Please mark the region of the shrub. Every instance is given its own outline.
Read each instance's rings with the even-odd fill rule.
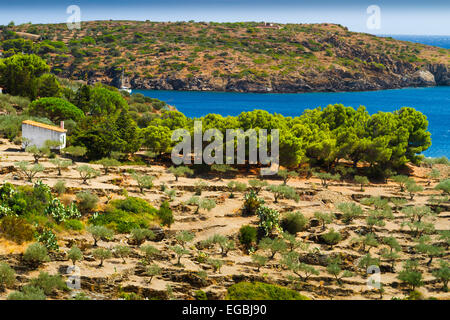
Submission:
[[[227,291],[226,299],[229,300],[310,300],[306,297],[293,290],[276,285],[274,285],[258,282],[240,282],[229,287]]]
[[[39,243],[33,243],[28,246],[23,256],[24,260],[32,263],[39,264],[43,262],[46,262],[50,260],[48,254],[47,248],[43,245]]]
[[[70,219],[66,221],[65,220],[64,225],[65,229],[77,231],[80,231],[84,229],[84,225],[83,224],[80,220],[74,219]]]
[[[0,262],[0,290],[4,290],[5,287],[7,287],[11,286],[15,283],[16,279],[16,275],[14,270],[7,264],[2,262],[1,264]]]
[[[93,194],[89,191],[79,191],[76,196],[79,209],[83,212],[89,212],[93,211],[96,207],[99,201],[99,199],[97,195]]]
[[[45,295],[49,295],[54,294],[56,289],[57,290],[68,291],[69,289],[66,284],[65,282],[60,275],[51,275],[46,272],[40,272],[39,277],[35,278],[30,281],[31,286],[42,289]]]
[[[166,201],[164,201],[161,205],[157,212],[157,215],[161,221],[161,223],[163,226],[167,226],[169,229],[172,224],[173,224],[174,220],[173,212],[172,211],[168,202]]]
[[[279,224],[280,216],[278,211],[264,206],[260,206],[257,210],[257,214],[259,218],[259,222],[258,226],[263,230],[265,236],[267,236],[275,229],[279,230]]]
[[[158,255],[160,252],[158,249],[151,245],[143,245],[145,246],[141,246],[140,249],[144,254],[147,262],[150,263],[154,256]]]
[[[69,219],[78,218],[82,217],[81,216],[81,215],[77,208],[75,204],[71,203],[70,205],[66,207],[62,204],[58,198],[54,198],[48,206],[44,211],[44,214],[51,217],[57,223],[63,222]]]
[[[257,193],[252,190],[244,195],[244,203],[242,211],[242,215],[245,216],[251,216],[255,215],[259,207],[263,205],[264,203],[264,199],[260,198],[257,197]]]
[[[308,223],[308,219],[300,212],[296,211],[298,212],[293,212],[288,214],[282,219],[281,224],[282,229],[292,234],[296,234],[297,232],[304,231]]]
[[[34,236],[34,229],[31,224],[26,221],[25,219],[13,216],[4,216],[0,223],[0,231],[4,237],[17,243],[21,244],[24,242],[33,240]]]
[[[341,234],[338,232],[334,231],[334,229],[330,229],[329,231],[321,236],[324,241],[331,246],[332,246],[338,243],[342,238]]]
[[[35,237],[37,241],[45,246],[47,250],[57,250],[59,249],[59,245],[58,245],[56,236],[52,230],[48,228],[44,228],[43,230],[39,230],[35,233]]]
[[[361,207],[353,203],[338,203],[337,206],[338,210],[340,210],[343,214],[343,219],[344,223],[349,224],[354,219],[360,217],[363,213],[363,211]]]
[[[240,243],[244,245],[247,248],[251,247],[251,245],[257,241],[257,229],[254,227],[247,225],[245,225],[240,228],[239,233],[239,239]]]
[[[54,188],[55,192],[59,195],[61,195],[65,193],[66,189],[66,182],[63,180],[58,180],[55,184],[53,188]]]
[[[155,238],[155,236],[154,232],[148,229],[142,228],[136,228],[131,230],[131,237],[135,242],[138,246],[146,240],[151,240]]]
[[[27,285],[23,287],[21,291],[17,291],[13,292],[8,295],[7,300],[45,300],[46,298],[44,291],[40,288],[28,285]]]
[[[197,290],[194,292],[194,296],[196,300],[208,300],[206,293],[202,290]]]

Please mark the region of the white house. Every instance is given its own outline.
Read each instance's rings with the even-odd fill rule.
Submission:
[[[44,146],[46,140],[61,141],[61,146],[56,149],[61,149],[65,148],[66,144],[66,134],[67,130],[64,129],[64,122],[62,122],[60,127],[49,125],[42,123],[30,120],[26,120],[22,122],[22,137],[27,140],[22,143],[22,147],[25,148],[27,144],[29,146],[35,145],[38,147]]]

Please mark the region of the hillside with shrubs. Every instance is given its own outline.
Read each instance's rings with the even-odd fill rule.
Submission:
[[[211,114],[198,119],[188,118],[161,101],[138,94],[130,95],[113,87],[98,83],[94,85],[55,76],[47,62],[37,55],[20,53],[0,59],[0,86],[5,90],[0,96],[0,177],[0,299],[18,300],[69,299],[113,299],[132,300],[155,299],[260,299],[279,300],[340,299],[448,299],[450,207],[450,161],[446,158],[425,158],[421,153],[432,145],[426,116],[412,108],[369,114],[364,107],[356,109],[338,104],[309,110],[297,117],[286,117],[257,109],[232,118]],[[219,130],[260,128],[280,130],[280,171],[270,177],[261,174],[262,163],[195,165],[174,165],[170,158],[174,142],[170,139],[174,130],[184,128],[193,136],[195,120],[201,121],[204,129],[215,128]],[[21,133],[21,122],[30,119],[55,125],[64,120],[67,131],[67,146],[58,152],[59,142],[47,140],[43,146],[32,145]]]
[[[125,72],[125,83],[136,89],[192,90],[254,92],[362,91],[418,86],[450,85],[449,69],[450,59],[449,50],[440,48],[361,33],[352,32],[343,26],[331,24],[273,24],[253,22],[230,23],[129,21],[84,21],[81,30],[69,30],[65,24],[27,24],[2,26],[0,46],[5,57],[20,53],[34,53],[44,58],[51,67],[52,73],[62,77],[92,82],[100,82],[117,87],[121,85],[121,74]]]

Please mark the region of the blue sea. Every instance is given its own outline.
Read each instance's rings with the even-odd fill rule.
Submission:
[[[430,88],[410,88],[390,90],[359,92],[325,93],[269,94],[247,93],[215,92],[160,91],[148,90],[133,90],[133,93],[139,93],[162,100],[174,106],[188,117],[200,117],[210,113],[235,116],[244,111],[250,111],[256,109],[263,109],[273,113],[279,113],[285,116],[300,116],[305,109],[311,109],[319,106],[324,107],[330,104],[340,103],[356,108],[363,104],[371,114],[381,111],[388,112],[399,109],[404,106],[413,107],[426,115],[429,122],[429,131],[431,132],[432,146],[423,154],[430,157],[437,157],[446,156],[450,158],[450,87],[432,87]],[[450,36],[393,36],[395,39],[418,42],[450,49]]]

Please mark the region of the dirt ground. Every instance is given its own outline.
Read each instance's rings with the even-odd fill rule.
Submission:
[[[164,166],[124,166],[113,168],[107,176],[103,174],[90,181],[88,185],[83,184],[75,168],[79,163],[74,164],[58,177],[56,168],[46,159],[42,159],[45,171],[35,177],[51,187],[60,179],[65,180],[68,189],[66,197],[73,197],[78,190],[89,189],[101,198],[99,209],[103,208],[108,195],[111,199],[125,198],[121,195],[124,188],[130,196],[141,197],[157,208],[169,197],[158,188],[163,183],[177,190],[177,196],[170,204],[176,219],[170,229],[165,228],[165,238],[161,241],[146,241],[161,250],[161,255],[153,261],[163,269],[162,274],[151,279],[143,273],[142,254],[136,245],[130,244],[133,253],[123,263],[121,258],[106,259],[103,267],[98,267],[99,262],[92,257],[92,236],[85,231],[65,231],[57,235],[61,251],[37,269],[18,268],[18,278],[22,283],[44,271],[54,274],[59,273],[68,279],[67,268],[72,263],[64,256],[73,240],[87,245],[83,248],[84,260],[78,263],[81,279],[81,290],[93,299],[117,299],[118,288],[125,292],[135,292],[147,298],[170,298],[167,292],[167,284],[172,288],[174,297],[180,299],[193,299],[195,290],[204,290],[211,299],[224,299],[227,287],[241,280],[256,280],[295,288],[300,293],[313,299],[380,299],[379,292],[367,286],[368,276],[356,266],[358,258],[365,254],[350,240],[366,231],[365,215],[348,225],[337,219],[327,226],[327,230],[333,228],[344,235],[343,240],[331,248],[317,240],[317,236],[323,233],[321,226],[311,224],[305,231],[297,233],[297,237],[310,245],[307,251],[299,251],[303,259],[320,271],[319,275],[312,275],[307,282],[289,280],[288,276],[294,274],[282,266],[280,253],[258,272],[249,255],[239,244],[223,258],[218,247],[200,250],[215,259],[222,259],[225,263],[219,272],[214,272],[211,266],[197,261],[199,250],[194,244],[217,233],[235,239],[241,226],[247,224],[257,226],[257,216],[244,217],[239,213],[244,201],[242,192],[236,193],[234,198],[228,198],[227,184],[231,179],[180,177],[178,183]],[[358,184],[343,182],[334,182],[327,188],[323,188],[318,179],[297,178],[288,181],[288,185],[295,188],[300,197],[300,201],[282,199],[275,203],[271,192],[264,190],[258,195],[264,199],[267,206],[277,209],[282,215],[291,212],[300,211],[312,222],[315,211],[339,213],[335,204],[342,202],[358,202],[363,198],[372,196],[404,198],[409,200],[405,206],[422,206],[428,204],[430,195],[440,195],[439,191],[433,189],[437,181],[428,186],[426,175],[431,169],[413,166],[413,179],[425,188],[410,201],[407,192],[400,192],[398,185],[391,181],[386,184],[369,184],[362,193]],[[434,258],[430,267],[425,266],[429,258],[414,251],[415,242],[407,227],[400,227],[404,215],[400,212],[394,212],[394,219],[387,221],[386,226],[374,228],[378,238],[393,236],[398,240],[403,250],[400,257],[394,264],[395,273],[387,267],[388,263],[382,260],[380,279],[384,289],[383,299],[402,298],[408,295],[408,289],[396,278],[405,260],[413,258],[418,259],[423,276],[424,285],[417,290],[426,298],[450,299],[450,294],[442,291],[442,285],[430,273],[439,266],[439,258]],[[32,162],[32,155],[20,151],[19,147],[2,140],[0,151],[2,172],[0,180],[17,185],[28,184],[12,167],[15,162],[25,160]],[[191,252],[180,260],[183,266],[175,266],[176,256],[167,248],[175,243],[174,234],[182,229],[195,232],[195,239],[186,246]],[[343,253],[345,268],[354,272],[354,277],[343,279],[341,285],[326,271],[325,258],[336,253]],[[215,199],[217,206],[210,211],[202,210],[196,215],[194,207],[185,204],[194,194],[194,186],[197,181],[205,181],[207,186],[200,196]],[[19,245],[0,237],[0,259],[21,266],[20,257],[29,243]],[[154,187],[141,194],[129,173],[130,168],[155,176]],[[448,201],[433,221],[437,231],[450,229],[450,206]],[[111,248],[120,243],[127,243],[129,235],[119,234],[110,242],[99,241],[98,246]],[[378,257],[385,244],[369,250],[373,257]],[[234,180],[246,182],[257,177],[238,175]],[[282,184],[281,179],[267,178],[268,184]],[[0,299],[5,299],[12,289],[8,289],[0,295]],[[441,173],[448,177],[448,167],[441,166]],[[449,247],[440,259],[449,260]],[[207,278],[200,277],[198,271],[207,271]],[[56,299],[68,298],[64,295],[52,297]],[[91,164],[97,169],[101,170],[101,165]],[[370,207],[362,205],[366,213]],[[433,240],[437,241],[437,235],[433,235]],[[260,249],[257,254],[265,254]],[[75,289],[70,295],[80,291]]]

